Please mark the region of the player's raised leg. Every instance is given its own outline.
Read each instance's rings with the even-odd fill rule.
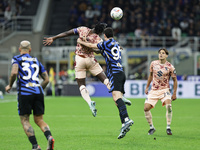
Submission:
[[[115,102],[118,108],[119,112],[120,120],[121,118],[122,127],[119,135],[118,138],[119,139],[123,138],[130,129],[130,125],[131,127],[134,122],[129,118],[125,103],[124,102],[122,99],[123,98],[120,98],[122,93],[119,91],[114,91],[112,92],[113,98],[113,99]]]
[[[130,129],[130,125],[131,127],[134,123],[133,120],[132,120],[128,118],[124,119],[126,120],[125,123],[122,124],[122,127],[119,135],[118,138],[119,139],[123,138]]]
[[[77,82],[79,86],[79,88],[81,95],[83,98],[88,104],[92,112],[92,115],[95,117],[97,114],[97,109],[95,108],[96,104],[95,102],[91,100],[89,93],[89,92],[86,87],[85,84],[85,78],[83,79],[77,79]]]
[[[132,105],[131,101],[126,98],[123,96],[122,95],[122,99],[126,105],[131,106]]]
[[[109,80],[106,76],[104,72],[99,73],[96,77],[102,82],[102,83],[106,85],[107,89],[110,90],[111,89]],[[126,105],[130,106],[132,104],[131,101],[124,97],[122,93],[122,99]]]

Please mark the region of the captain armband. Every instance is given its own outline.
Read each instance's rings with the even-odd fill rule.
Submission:
[[[78,34],[78,29],[76,28],[73,29],[74,33],[74,34]]]

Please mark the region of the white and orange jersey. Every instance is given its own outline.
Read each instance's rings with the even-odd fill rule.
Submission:
[[[153,72],[153,79],[152,88],[150,89],[155,90],[160,90],[168,88],[170,88],[169,83],[170,77],[176,77],[176,72],[174,66],[167,61],[166,60],[165,64],[161,64],[159,60],[154,60],[156,61],[152,61],[150,67],[150,72]]]
[[[75,28],[74,31],[75,34],[79,34],[79,38],[83,38],[81,37],[85,36],[87,37],[87,41],[94,44],[94,43],[98,43],[103,40],[99,37],[100,36],[94,33],[88,35],[88,34],[91,30],[92,29],[83,26],[81,27]],[[83,46],[78,43],[77,44],[76,49],[75,53],[77,53],[75,54],[85,58],[88,57],[94,57],[94,52],[91,50],[92,49],[85,46]]]

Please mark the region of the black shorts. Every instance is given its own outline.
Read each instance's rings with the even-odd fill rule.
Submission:
[[[115,73],[113,74],[110,82],[111,82],[111,90],[109,92],[115,91],[119,91],[123,93],[124,94],[125,93],[124,86],[126,79],[125,73],[123,72],[119,72],[121,73]]]
[[[44,95],[42,94],[25,95],[24,95],[18,94],[18,111],[19,115],[32,114],[32,110],[33,110],[33,114],[35,115],[39,115],[44,114]]]

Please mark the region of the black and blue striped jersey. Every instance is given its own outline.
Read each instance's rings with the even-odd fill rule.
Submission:
[[[110,79],[112,76],[112,74],[122,72],[123,70],[121,56],[121,50],[118,42],[117,41],[116,42],[113,38],[108,40],[97,44],[98,49],[100,50],[102,55],[105,59],[107,68],[107,77]]]
[[[12,60],[12,65],[14,64],[18,64],[19,68],[18,70],[17,81],[17,90],[21,95],[25,95],[40,94],[44,93],[42,88],[39,82],[39,74],[40,74],[46,71],[44,67],[37,59],[33,57],[28,54],[21,54],[23,55],[18,55],[13,57]]]

